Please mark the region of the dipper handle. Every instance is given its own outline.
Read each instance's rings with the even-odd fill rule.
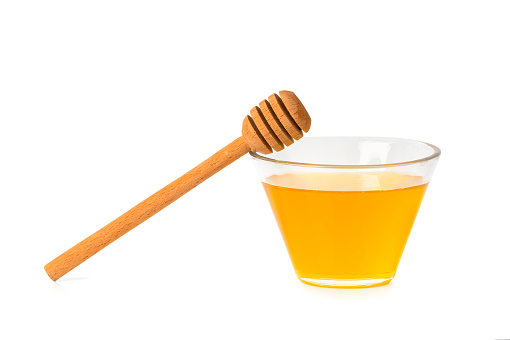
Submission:
[[[45,269],[50,278],[55,281],[113,242],[175,201],[189,191],[222,169],[250,151],[250,147],[246,143],[244,137],[239,137],[191,170],[146,199],[122,215],[45,265]]]

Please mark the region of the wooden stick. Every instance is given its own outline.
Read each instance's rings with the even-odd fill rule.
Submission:
[[[264,101],[260,103],[264,105],[262,112],[259,107],[254,107],[251,112],[258,114],[254,119],[247,115],[243,122],[242,131],[243,137],[238,138],[185,174],[131,209],[95,233],[91,235],[50,262],[44,267],[50,278],[55,281],[116,240],[152,216],[213,175],[251,150],[266,154],[271,153],[273,149],[280,150],[284,147],[280,136],[288,136],[283,144],[289,145],[294,142],[291,138],[298,139],[303,135],[301,131],[307,132],[310,127],[310,118],[306,110],[295,94],[289,91],[279,91],[281,98],[275,94],[269,97],[270,102]]]
[[[101,250],[105,247],[157,213],[198,185],[251,150],[245,142],[243,137],[239,137],[231,143],[185,174],[146,199],[104,227],[77,244],[47,264],[44,268],[51,279],[55,281]]]

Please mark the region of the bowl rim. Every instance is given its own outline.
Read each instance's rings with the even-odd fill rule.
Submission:
[[[417,140],[404,138],[382,137],[356,136],[314,136],[312,137],[304,137],[307,139],[323,139],[327,138],[344,139],[376,140],[393,141],[408,142],[424,144],[432,149],[432,153],[428,156],[408,161],[393,163],[371,164],[362,165],[360,164],[325,164],[315,163],[299,162],[280,160],[274,159],[256,152],[250,151],[249,154],[253,159],[285,165],[305,167],[323,168],[346,169],[367,169],[382,168],[403,166],[426,162],[438,158],[441,154],[441,150],[435,145]]]

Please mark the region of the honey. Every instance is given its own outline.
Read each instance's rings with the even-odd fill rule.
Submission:
[[[380,172],[322,173],[292,173],[268,177],[263,185],[275,216],[298,278],[307,284],[326,286],[344,286],[357,287],[389,283],[394,276],[427,186],[422,177],[384,171]]]

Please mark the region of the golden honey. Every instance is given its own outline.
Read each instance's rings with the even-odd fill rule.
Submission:
[[[427,186],[423,182],[422,177],[384,171],[384,172],[324,173],[296,173],[270,176],[263,184],[297,275],[304,282],[312,285],[362,287],[389,283],[395,273]]]

